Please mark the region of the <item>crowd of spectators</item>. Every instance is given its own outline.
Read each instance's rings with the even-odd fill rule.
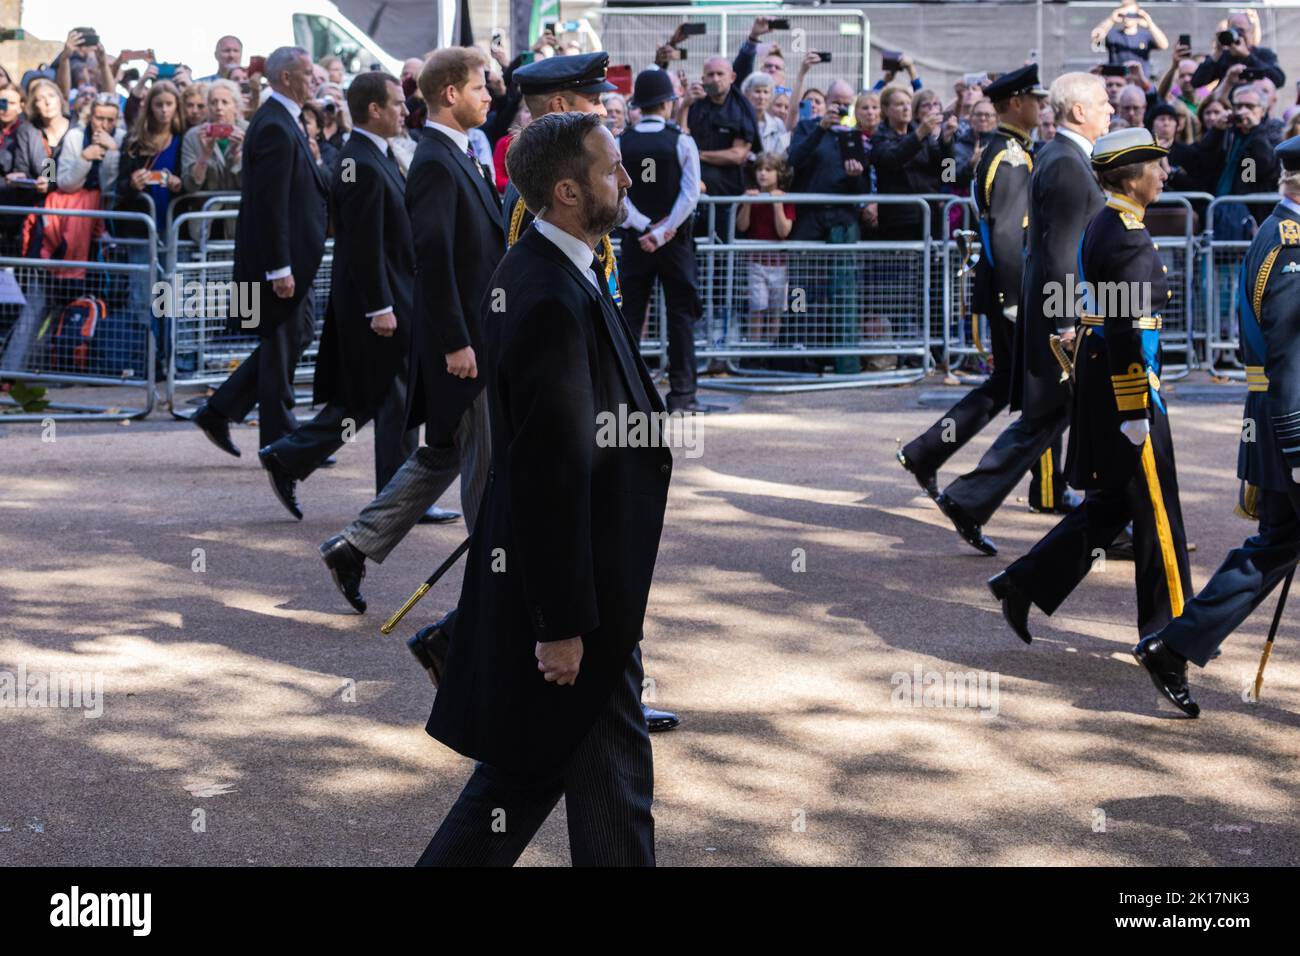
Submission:
[[[869,90],[848,76],[815,87],[808,78],[823,56],[807,52],[791,65],[772,20],[760,15],[733,58],[707,57],[693,74],[684,69],[684,27],[657,49],[656,63],[671,74],[678,97],[672,117],[698,144],[705,195],[733,196],[784,191],[862,197],[854,203],[803,206],[779,225],[795,239],[833,242],[918,239],[925,214],[916,204],[872,200],[889,195],[964,195],[996,121],[994,105],[981,94],[991,74],[969,73],[946,95],[926,85],[917,62],[903,53],[887,53],[882,74]],[[262,57],[248,54],[237,36],[221,36],[203,77],[191,65],[158,63],[152,50],[125,50],[111,57],[92,32],[71,30],[55,63],[28,72],[19,83],[0,71],[0,204],[52,208],[109,208],[149,211],[162,232],[169,208],[186,194],[239,190],[244,129],[263,97]],[[1270,147],[1300,128],[1299,107],[1278,102],[1286,78],[1273,51],[1261,45],[1260,23],[1253,11],[1232,13],[1196,52],[1187,35],[1172,44],[1147,11],[1127,0],[1091,32],[1115,115],[1114,127],[1145,125],[1170,150],[1171,189],[1224,196],[1271,190],[1277,174]],[[507,182],[504,154],[513,136],[531,120],[527,105],[511,79],[514,68],[535,56],[574,53],[546,32],[529,52],[509,60],[497,37],[490,46],[492,109],[484,126],[471,132],[470,146],[503,191]],[[301,113],[306,136],[315,161],[330,169],[351,130],[344,90],[350,80],[338,56],[325,56],[312,71],[313,96]],[[26,217],[0,216],[0,249],[9,254],[75,257],[103,225],[65,226],[34,214]],[[425,113],[415,82],[421,59],[406,62],[401,78],[408,97],[408,133],[392,144],[400,165],[409,163]],[[1224,212],[1213,225],[1228,238],[1243,238],[1263,211],[1220,204]],[[640,119],[622,94],[605,94],[606,123],[616,134]],[[740,235],[781,232],[768,216],[747,215]],[[1056,127],[1047,109],[1033,134],[1040,143],[1052,138]],[[733,210],[714,218],[719,236],[733,228]],[[1151,53],[1167,50],[1172,57],[1159,75]],[[930,227],[938,235],[940,202],[932,202]],[[141,234],[138,222],[120,231]]]

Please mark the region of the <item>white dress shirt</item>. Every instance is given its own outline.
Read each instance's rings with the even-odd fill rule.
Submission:
[[[1093,150],[1093,144],[1080,134],[1063,126],[1058,125],[1057,130],[1057,135],[1062,136],[1079,146],[1083,151],[1086,156],[1091,157]]]
[[[665,221],[664,225],[651,231],[658,245],[664,245],[667,229],[676,230],[691,214],[698,203],[700,192],[700,164],[698,148],[694,139],[683,132],[677,139],[676,154],[681,167],[681,178],[678,195]],[[623,225],[638,232],[644,232],[652,224],[648,217],[636,209],[630,197],[626,200],[627,216]],[[644,119],[634,127],[636,132],[651,133],[661,131],[667,121],[661,116],[651,116]],[[641,173],[637,169],[628,172],[634,179]]]
[[[431,120],[425,120],[425,127],[435,129],[450,138],[462,154],[468,153],[469,149],[468,135],[460,130],[456,130]]]
[[[592,262],[595,255],[594,250],[583,241],[560,228],[536,217],[533,221],[534,228],[544,237],[553,243],[575,266],[581,274],[586,276],[599,293],[601,285],[592,269]]]
[[[384,157],[386,162],[389,148],[389,144],[387,140],[376,134],[358,126],[352,131],[361,135],[372,142]],[[394,311],[391,304],[381,309],[365,313],[366,318],[372,318],[378,315],[384,314]]]
[[[295,124],[299,124],[300,130],[302,106],[276,90],[271,90],[267,101],[274,100],[284,107],[290,114]],[[292,276],[292,265],[286,265],[266,273],[266,279],[269,281]],[[305,130],[302,130],[304,138],[306,137]]]

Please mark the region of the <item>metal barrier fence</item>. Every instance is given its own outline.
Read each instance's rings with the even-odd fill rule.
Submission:
[[[740,210],[778,201],[795,207],[796,221],[803,209],[849,207],[855,222],[863,197],[832,194],[792,194],[780,196],[701,197],[696,249],[705,335],[696,341],[698,360],[732,360],[732,378],[707,381],[708,388],[743,391],[759,389],[789,391],[915,381],[925,376],[931,366],[931,241],[929,204],[921,197],[872,195],[871,203],[918,209],[921,237],[914,241],[862,241],[855,227],[833,226],[828,241],[773,241],[737,239],[736,222]],[[836,374],[832,377],[799,366],[814,357],[833,359]],[[862,359],[891,357],[890,368],[862,369]],[[768,368],[736,367],[735,361],[766,359]]]
[[[1207,368],[1216,375],[1238,379],[1245,379],[1245,370],[1234,354],[1239,347],[1238,334],[1238,304],[1237,293],[1241,266],[1250,243],[1249,238],[1238,238],[1242,232],[1252,232],[1250,207],[1262,205],[1272,206],[1281,199],[1277,193],[1261,193],[1252,195],[1219,197],[1210,201],[1206,215],[1202,263],[1206,304],[1206,329],[1205,348]],[[1220,362],[1227,359],[1233,367],[1219,368]]]
[[[156,221],[147,213],[2,206],[0,216],[26,216],[41,229],[42,248],[67,242],[78,234],[88,243],[86,260],[39,258],[37,249],[27,255],[0,256],[0,379],[43,382],[58,385],[115,385],[144,389],[140,407],[104,406],[57,402],[47,393],[48,406],[37,412],[9,412],[14,403],[7,402],[0,419],[6,422],[56,420],[116,420],[144,417],[154,408],[157,327],[151,327],[151,295],[158,269]],[[121,229],[131,223],[145,234],[137,240],[113,235],[110,229]],[[84,220],[93,220],[88,238]]]
[[[902,383],[922,379],[937,363],[953,371],[989,341],[986,325],[977,343],[970,321],[971,273],[963,272],[953,227],[974,227],[975,205],[964,196],[802,195],[701,197],[696,242],[702,320],[697,327],[697,358],[732,375],[701,380],[703,387],[744,391],[792,391]],[[166,399],[174,405],[177,386],[218,384],[258,345],[256,336],[226,333],[226,303],[210,289],[231,282],[238,194],[193,194],[201,210],[171,216],[160,259],[153,217],[143,212],[39,210],[53,224],[81,217],[102,220],[114,230],[130,225],[148,237],[130,240],[108,232],[93,241],[87,262],[0,256],[0,269],[14,278],[0,282],[0,378],[72,385],[127,385],[147,390],[141,407],[123,408],[62,404],[31,415],[3,414],[4,421],[141,417],[153,409],[155,381],[165,380]],[[1164,343],[1172,358],[1166,378],[1176,378],[1203,364],[1220,374],[1240,377],[1242,370],[1218,366],[1235,363],[1238,274],[1248,239],[1228,238],[1251,206],[1277,203],[1277,194],[1222,197],[1170,193],[1158,199],[1159,206],[1183,211],[1173,234],[1155,236],[1173,293],[1164,311]],[[919,211],[918,239],[909,242],[861,240],[851,228],[815,241],[766,241],[737,238],[737,211],[778,201],[795,207],[796,219],[818,207],[909,206]],[[313,288],[316,335],[297,366],[296,381],[311,379],[333,268],[330,242]],[[72,343],[70,303],[87,296],[103,298],[106,314],[91,342]],[[642,354],[649,358],[666,354],[663,295],[656,288],[643,323]],[[171,290],[162,316],[153,320],[153,284],[161,277]],[[0,215],[33,215],[31,207],[1,207]],[[937,239],[930,234],[935,208],[942,225]],[[1193,217],[1204,202],[1206,220],[1198,230]]]

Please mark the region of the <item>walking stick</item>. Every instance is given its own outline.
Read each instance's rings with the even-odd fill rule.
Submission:
[[[406,601],[381,627],[381,633],[386,635],[391,633],[402,619],[455,563],[468,548],[471,538],[467,537],[437,569],[416,590]]]
[[[1257,703],[1260,698],[1265,667],[1269,659],[1284,608],[1295,571],[1294,566],[1285,579],[1282,590],[1275,612],[1272,623],[1261,658],[1254,684],[1254,698]]]

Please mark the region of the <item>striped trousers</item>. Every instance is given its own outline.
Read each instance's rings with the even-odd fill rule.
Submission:
[[[459,473],[462,509],[468,530],[472,533],[490,468],[491,456],[486,390],[482,390],[460,419],[451,446],[421,446],[406,460],[380,492],[342,532],[344,537],[371,560],[381,563],[447,489]]]
[[[594,725],[566,763],[555,772],[539,777],[508,773],[480,762],[419,860],[417,866],[512,866],[561,798],[565,797],[571,859],[574,866],[654,866],[653,761],[647,726],[640,702],[643,675],[639,645]]]

